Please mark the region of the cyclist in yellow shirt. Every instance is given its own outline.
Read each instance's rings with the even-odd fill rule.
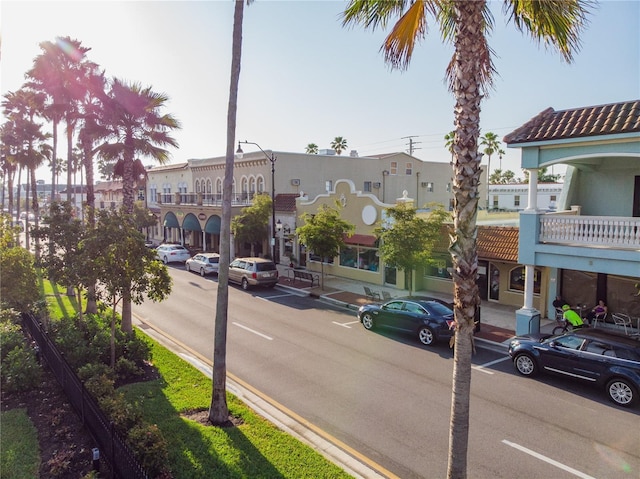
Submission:
[[[582,319],[578,314],[578,313],[571,309],[569,305],[566,304],[562,306],[563,314],[563,319],[569,324],[571,324],[574,329],[583,327],[584,323]]]

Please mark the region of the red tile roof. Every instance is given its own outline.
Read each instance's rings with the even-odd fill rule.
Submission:
[[[518,263],[519,228],[511,226],[498,226],[478,225],[477,244],[477,253],[479,259],[488,260],[498,260]],[[447,252],[449,245],[449,232],[448,228],[452,225],[443,225],[443,234],[434,249],[436,252]]]
[[[507,144],[578,138],[623,133],[640,132],[640,100],[631,101],[557,111],[549,108],[541,112],[519,128],[505,136],[502,140]]]
[[[275,210],[283,212],[296,212],[296,198],[300,196],[299,194],[295,193],[288,193],[286,194],[276,194],[275,205]]]

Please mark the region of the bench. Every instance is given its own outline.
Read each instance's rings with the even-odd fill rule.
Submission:
[[[302,271],[293,269],[294,278],[294,282],[297,279],[309,281],[311,282],[311,283],[312,288],[315,282],[319,287],[319,275],[311,273],[307,271]]]

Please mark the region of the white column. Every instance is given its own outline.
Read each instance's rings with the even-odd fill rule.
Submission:
[[[207,251],[206,238],[206,233],[203,229],[202,234],[202,238],[203,252],[206,251]]]
[[[537,210],[537,196],[538,174],[538,169],[526,169],[529,173],[529,180],[528,203],[526,211],[533,211]]]
[[[524,303],[524,308],[529,310],[533,310],[533,301],[534,283],[535,269],[533,265],[525,265],[525,280]]]

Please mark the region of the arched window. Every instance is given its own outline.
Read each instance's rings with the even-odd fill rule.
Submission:
[[[211,180],[209,179],[207,179],[206,186],[206,190],[207,194],[211,194],[212,192],[212,187]]]
[[[200,181],[196,179],[195,184],[195,191],[196,193],[200,193]]]
[[[260,193],[264,192],[265,188],[264,179],[265,178],[260,175],[257,179],[257,192]]]
[[[248,181],[247,177],[242,177],[241,184],[241,190],[243,194],[248,192]]]
[[[256,192],[256,181],[255,177],[252,176],[250,179],[249,188],[249,190],[252,194]]]
[[[222,180],[221,178],[217,178],[216,181],[216,193],[219,195],[223,194],[222,193]]]

